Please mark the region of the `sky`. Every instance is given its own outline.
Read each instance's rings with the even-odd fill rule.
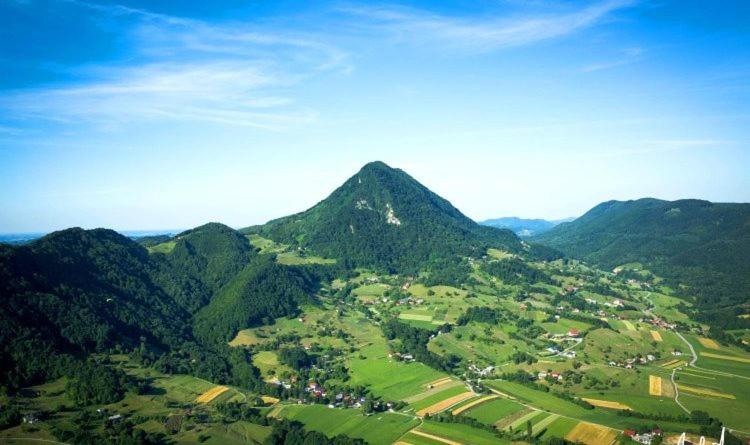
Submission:
[[[189,228],[214,220],[241,228],[310,208],[370,161],[379,160],[404,170],[476,220],[512,215],[553,219],[580,215],[603,200],[654,197],[666,199],[697,198],[723,202],[750,202],[750,2],[599,0],[588,1],[494,0],[425,2],[186,1],[7,0],[0,2],[0,233],[48,231],[74,226],[137,230]]]

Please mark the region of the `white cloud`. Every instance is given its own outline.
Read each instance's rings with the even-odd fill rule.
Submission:
[[[312,37],[284,35],[251,23],[210,24],[196,20],[172,17],[117,5],[101,5],[73,0],[65,2],[74,7],[84,8],[110,21],[115,19],[131,45],[131,56],[122,64],[109,64],[76,68],[72,72],[79,80],[73,83],[7,92],[0,102],[0,109],[16,120],[41,119],[62,123],[78,123],[93,124],[106,128],[137,121],[153,122],[160,120],[205,122],[277,130],[314,121],[317,115],[315,111],[295,102],[294,88],[306,79],[322,71],[348,72],[347,54],[339,49],[317,41]]]
[[[600,23],[615,11],[632,5],[634,0],[609,0],[593,4],[587,7],[570,12],[559,12],[511,17],[480,16],[464,18],[454,18],[431,13],[423,10],[394,7],[368,7],[343,9],[344,13],[369,18],[370,26],[385,30],[402,39],[428,44],[440,44],[442,48],[456,48],[480,51],[487,51],[530,44],[546,40],[565,36]]]

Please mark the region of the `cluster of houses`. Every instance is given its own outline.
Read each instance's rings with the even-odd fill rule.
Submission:
[[[622,367],[628,369],[633,369],[636,365],[640,364],[644,365],[650,362],[653,362],[657,358],[653,355],[649,354],[644,357],[643,356],[632,358],[626,359],[623,363],[623,361],[614,362],[616,361],[609,361],[608,364],[614,367]]]
[[[644,318],[643,317],[640,321],[644,323],[651,323],[655,327],[666,329],[670,329],[672,330],[676,328],[676,325],[672,323],[669,323],[657,316],[653,316],[650,321]]]
[[[415,361],[415,359],[413,355],[408,353],[404,354],[402,354],[398,352],[389,352],[388,357],[391,358],[398,360],[398,361],[411,362]]]
[[[470,371],[481,377],[485,377],[492,374],[495,368],[494,366],[488,366],[484,368],[481,368],[471,363],[468,367],[469,371]]]
[[[638,433],[634,430],[630,429],[623,430],[623,435],[629,437],[635,441],[645,445],[650,445],[654,437],[663,435],[662,429],[656,428],[650,432]]]
[[[550,339],[557,342],[570,341],[577,343],[579,343],[583,340],[580,336],[581,334],[579,329],[572,328],[565,334],[554,334],[550,336]],[[576,352],[571,350],[564,350],[558,346],[551,346],[546,348],[547,352],[556,355],[567,358],[572,359],[576,357]]]
[[[560,372],[554,371],[549,372],[549,373],[544,371],[540,371],[537,375],[538,380],[545,380],[549,379],[559,381],[559,382],[563,381],[563,376]]]

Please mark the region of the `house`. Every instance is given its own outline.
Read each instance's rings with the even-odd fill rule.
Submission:
[[[23,422],[25,423],[32,424],[41,421],[41,416],[39,413],[35,412],[31,412],[23,416]]]
[[[577,337],[580,335],[580,331],[577,329],[573,328],[568,331],[568,336],[571,337]]]
[[[108,418],[108,422],[113,423],[117,423],[121,421],[122,421],[123,418],[121,414],[115,414],[117,415],[109,416]]]
[[[630,429],[626,429],[623,431],[623,435],[631,438],[637,434],[635,430]]]

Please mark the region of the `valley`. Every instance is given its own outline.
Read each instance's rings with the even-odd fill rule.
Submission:
[[[4,443],[197,443],[218,444],[249,443],[496,444],[512,443],[610,445],[614,443],[673,443],[682,432],[716,441],[727,427],[726,444],[738,444],[750,436],[750,350],[742,340],[746,327],[726,336],[707,320],[693,317],[702,303],[683,288],[640,263],[631,262],[604,269],[548,247],[519,240],[510,231],[480,227],[399,170],[377,163],[367,166],[323,202],[301,214],[239,231],[214,223],[142,245],[112,232],[69,229],[23,246],[5,247],[0,262],[4,276],[3,348],[3,384],[0,440]],[[70,267],[90,278],[80,279],[65,270]],[[52,310],[50,301],[65,309],[64,314]]]

